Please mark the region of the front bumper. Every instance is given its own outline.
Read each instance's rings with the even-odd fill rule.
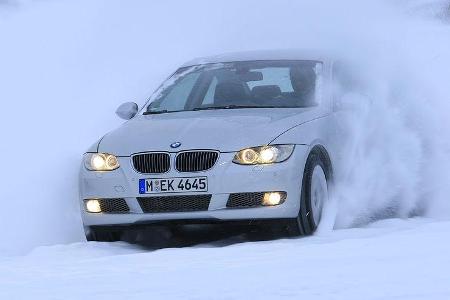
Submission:
[[[269,165],[251,166],[244,166],[231,163],[235,153],[221,153],[218,160],[213,168],[205,172],[181,173],[172,169],[168,173],[156,175],[147,175],[138,173],[134,170],[130,157],[119,157],[121,168],[111,172],[96,172],[88,171],[82,165],[80,173],[80,204],[83,222],[85,226],[103,225],[127,225],[176,220],[208,220],[217,221],[263,219],[293,218],[297,216],[299,210],[301,185],[305,163],[309,148],[303,145],[297,145],[291,157],[286,162]],[[136,198],[143,196],[139,194],[139,179],[150,178],[167,178],[185,176],[207,176],[209,189],[207,193],[212,195],[208,211],[158,213],[143,213],[141,208]],[[226,204],[230,193],[264,192],[283,191],[287,193],[287,198],[283,204],[269,207],[241,208],[227,208]],[[84,199],[93,199],[95,198],[121,198],[125,199],[130,209],[129,213],[122,214],[100,213],[87,213],[84,206]],[[193,193],[186,193],[187,196]],[[175,153],[171,155],[175,157]]]

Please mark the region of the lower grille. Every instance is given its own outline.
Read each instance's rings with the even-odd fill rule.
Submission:
[[[113,198],[111,199],[98,199],[102,213],[129,213],[130,210],[124,198]]]
[[[231,208],[242,208],[257,207],[262,205],[262,202],[264,197],[264,193],[262,192],[256,192],[252,193],[240,193],[230,194],[226,207]]]
[[[209,194],[205,195],[192,195],[170,196],[146,197],[141,197],[137,198],[138,201],[144,213],[153,213],[176,212],[206,211],[207,211],[209,206],[212,195]]]

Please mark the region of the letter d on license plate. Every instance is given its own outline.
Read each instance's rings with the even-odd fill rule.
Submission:
[[[169,193],[196,192],[204,192],[208,191],[208,184],[207,177],[180,177],[176,178],[161,178],[139,179],[139,193],[142,194]]]

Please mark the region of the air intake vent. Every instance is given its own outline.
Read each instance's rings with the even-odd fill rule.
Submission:
[[[218,158],[219,154],[217,151],[190,151],[188,152],[182,152],[177,155],[176,160],[176,169],[181,172],[193,172],[204,171],[212,168],[216,162]]]
[[[204,195],[190,195],[170,196],[148,197],[141,197],[137,199],[144,213],[153,213],[176,212],[206,211],[208,209],[211,198],[211,194],[206,194]]]
[[[229,208],[244,208],[257,207],[262,205],[262,202],[264,197],[264,193],[262,192],[257,192],[253,193],[238,193],[230,194],[229,197],[228,201],[226,206]]]
[[[143,154],[137,154],[132,157],[134,167],[137,172],[142,173],[150,174],[165,173],[170,170],[170,155],[167,153],[145,153]]]

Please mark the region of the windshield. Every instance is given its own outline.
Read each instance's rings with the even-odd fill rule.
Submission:
[[[183,68],[180,69],[162,85],[152,98],[144,111],[144,114],[213,109],[256,108],[310,107],[318,105],[319,99],[318,87],[320,86],[322,63],[314,61],[252,61],[248,62],[239,62],[201,65]]]

